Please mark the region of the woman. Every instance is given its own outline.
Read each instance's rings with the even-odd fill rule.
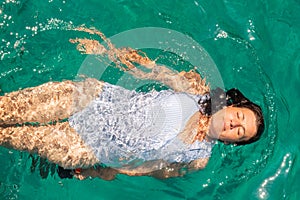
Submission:
[[[262,113],[260,107],[249,101],[236,89],[229,90],[225,95],[221,95],[220,90],[212,91],[209,96],[209,88],[195,71],[177,73],[163,66],[159,66],[147,57],[130,48],[122,49],[116,49],[100,31],[90,29],[81,28],[77,30],[99,35],[106,43],[107,47],[94,40],[82,39],[72,39],[72,43],[78,43],[78,50],[87,54],[107,55],[120,68],[138,78],[155,80],[161,82],[171,89],[158,92],[154,91],[146,93],[139,93],[93,79],[87,79],[81,82],[51,82],[32,88],[10,93],[0,97],[0,145],[37,154],[66,169],[77,169],[68,171],[61,168],[59,173],[74,172],[77,178],[82,179],[88,176],[99,177],[110,180],[118,173],[130,175],[150,175],[162,178],[184,175],[188,171],[204,168],[208,161],[214,141],[218,139],[227,143],[245,144],[256,141],[260,136],[264,128]],[[150,70],[148,73],[135,67],[134,62]],[[219,98],[218,102],[226,101],[226,106],[221,104],[216,105],[210,100]],[[92,167],[101,162],[109,167]]]

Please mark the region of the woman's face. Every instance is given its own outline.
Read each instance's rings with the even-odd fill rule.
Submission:
[[[240,141],[246,141],[255,136],[257,132],[256,117],[253,111],[247,108],[234,107],[230,106],[223,109],[219,111],[212,116],[212,119],[208,136],[213,139],[218,139],[222,141],[232,143]]]

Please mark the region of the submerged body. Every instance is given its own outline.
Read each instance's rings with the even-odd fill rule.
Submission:
[[[147,169],[143,167],[139,172],[148,172],[155,169],[160,169],[174,162],[182,162],[186,163],[198,158],[209,158],[212,146],[211,142],[191,142],[190,138],[197,134],[199,115],[197,101],[200,95],[193,95],[171,90],[153,91],[146,93],[130,91],[118,86],[114,86],[94,79],[87,79],[82,82],[50,82],[39,86],[10,93],[0,98],[0,144],[6,147],[36,153],[52,162],[57,164],[67,169],[82,168],[89,168],[96,164],[101,163],[117,168],[128,167],[129,163],[133,167],[141,166],[147,161]],[[13,124],[21,124],[26,122],[40,122],[39,126],[26,125],[17,127]],[[45,122],[69,118],[68,121],[61,122],[50,125]],[[149,162],[155,161],[153,165],[149,169]],[[193,124],[187,128],[187,124]]]
[[[137,166],[146,161],[160,160],[169,163],[188,163],[199,158],[209,158],[213,142],[201,141],[196,141],[191,144],[187,143],[178,136],[184,129],[188,121],[199,109],[198,101],[201,95],[191,95],[186,93],[176,92],[169,90],[163,90],[159,92],[153,90],[147,93],[132,91],[127,90],[121,87],[112,85],[105,83],[101,92],[98,97],[91,102],[85,109],[72,115],[69,119],[70,124],[93,151],[98,159],[103,163],[112,167],[120,167],[131,164]]]

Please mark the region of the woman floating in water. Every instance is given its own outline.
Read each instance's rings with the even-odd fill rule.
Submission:
[[[51,82],[35,87],[13,92],[0,97],[0,145],[11,148],[37,154],[60,166],[60,173],[67,172],[73,172],[77,178],[83,179],[89,176],[107,179],[112,179],[119,173],[134,176],[146,175],[164,178],[184,175],[188,171],[201,169],[205,167],[211,154],[211,150],[215,140],[219,140],[228,143],[247,144],[258,140],[264,129],[264,124],[261,108],[247,99],[236,89],[232,89],[223,94],[211,91],[199,74],[193,71],[177,73],[164,66],[159,66],[145,55],[129,48],[118,49],[99,31],[81,27],[76,30],[98,35],[106,42],[107,48],[95,40],[83,39],[71,39],[71,43],[78,43],[77,49],[86,54],[106,55],[123,70],[139,79],[149,79],[162,82],[171,89],[158,91],[153,91],[147,93],[132,91],[94,79],[88,78],[81,82],[66,81],[62,82]],[[226,105],[213,105],[211,95],[224,101]],[[150,71],[136,69],[135,63]],[[107,167],[100,166],[100,162]]]

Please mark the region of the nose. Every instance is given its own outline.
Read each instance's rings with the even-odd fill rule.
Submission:
[[[236,127],[242,126],[241,122],[238,120],[232,119],[234,120],[230,120],[230,128],[232,129]]]

